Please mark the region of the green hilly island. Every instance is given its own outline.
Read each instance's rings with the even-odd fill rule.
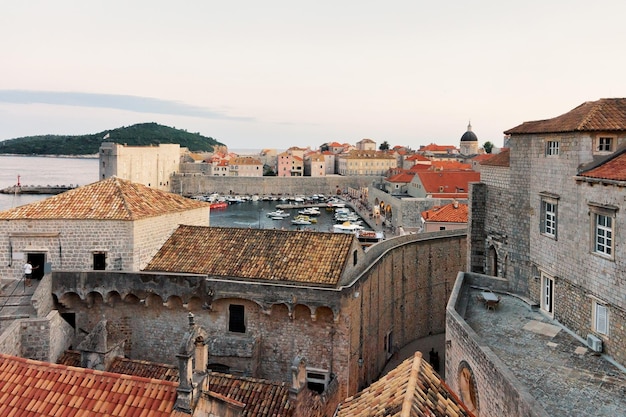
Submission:
[[[68,135],[44,135],[24,137],[0,141],[0,154],[41,155],[89,155],[98,154],[101,142],[113,142],[130,146],[144,146],[171,143],[177,143],[193,152],[213,152],[214,146],[223,144],[210,137],[203,136],[198,133],[190,133],[186,131],[153,123],[143,123],[126,127],[122,127],[92,134],[72,136]]]

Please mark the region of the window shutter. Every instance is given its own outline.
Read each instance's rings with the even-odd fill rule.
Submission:
[[[607,334],[608,329],[607,328],[607,309],[605,305],[596,304],[596,331],[601,334]]]

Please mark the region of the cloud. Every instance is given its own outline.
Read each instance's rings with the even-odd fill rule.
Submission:
[[[235,117],[201,107],[189,105],[176,101],[163,100],[155,98],[126,95],[68,92],[35,91],[23,90],[0,90],[0,103],[21,104],[40,104],[115,109],[141,113],[150,113],[194,117],[209,119],[215,119],[245,121],[251,121],[255,119],[247,117]]]

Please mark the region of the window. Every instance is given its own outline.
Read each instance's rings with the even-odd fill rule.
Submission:
[[[541,278],[542,279],[541,286],[542,291],[541,296],[541,309],[553,316],[554,302],[554,279],[550,276],[542,273]]]
[[[611,152],[613,151],[613,147],[614,139],[613,137],[598,137],[596,141],[596,151],[599,152]]]
[[[604,335],[608,335],[608,311],[607,306],[596,301],[593,301],[593,311],[594,331],[600,334]]]
[[[385,335],[384,340],[384,349],[386,353],[387,358],[391,357],[393,353],[393,336],[392,331],[388,331]]]
[[[614,259],[614,238],[615,218],[617,207],[602,205],[597,205],[593,203],[590,203],[590,211],[592,219],[592,253],[594,253],[607,258]]]
[[[239,333],[245,333],[246,329],[245,324],[245,310],[243,305],[230,304],[229,307],[229,331]]]
[[[547,156],[558,155],[559,153],[559,142],[557,141],[548,141],[546,144],[546,154]]]
[[[559,197],[560,196],[545,192],[540,193],[541,198],[540,217],[540,233],[546,236],[556,239],[557,235],[557,205]]]
[[[96,270],[105,270],[106,268],[106,253],[104,252],[97,252],[93,253],[93,269]]]
[[[328,386],[330,379],[330,374],[327,370],[311,368],[307,368],[306,373],[307,387],[312,390],[320,394],[324,392]]]

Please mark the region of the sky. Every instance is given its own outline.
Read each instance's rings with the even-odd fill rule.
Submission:
[[[157,0],[28,1],[13,1],[0,7],[0,140],[43,134],[76,135],[89,134],[139,123],[154,122],[212,137],[234,149],[316,147],[331,141],[354,143],[364,138],[414,148],[431,143],[456,146],[470,122],[481,146],[486,140],[502,147],[504,131],[527,121],[552,118],[567,112],[584,102],[613,97],[626,97],[625,1],[619,0],[589,2],[580,0],[470,1],[371,1],[187,0],[178,2]]]

